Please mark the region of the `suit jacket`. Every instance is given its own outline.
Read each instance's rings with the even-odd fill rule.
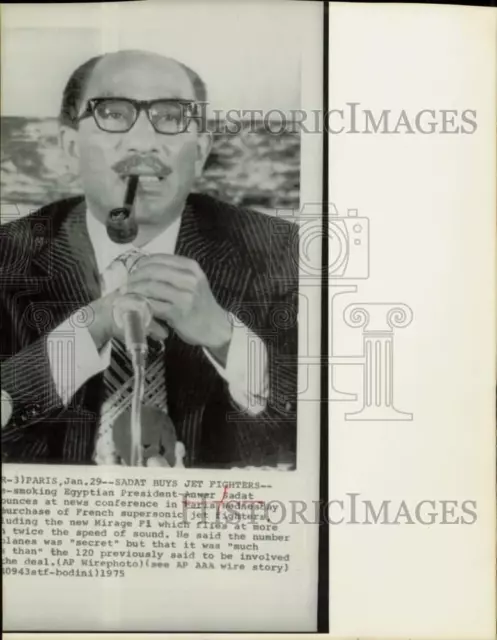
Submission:
[[[185,465],[192,467],[215,467],[295,463],[297,391],[298,229],[295,225],[257,212],[232,206],[206,195],[191,194],[182,217],[175,253],[196,260],[205,272],[214,296],[223,308],[230,311],[264,340],[268,353],[270,394],[266,409],[254,417],[240,410],[231,399],[227,386],[199,347],[186,344],[173,331],[166,341],[165,358],[169,411],[186,451]],[[91,464],[103,393],[102,374],[95,375],[77,391],[68,407],[64,407],[54,385],[47,352],[46,336],[74,312],[100,296],[100,281],[93,249],[86,227],[84,198],[76,197],[53,203],[28,216],[2,226],[0,265],[0,336],[1,386],[13,399],[13,416],[2,432],[2,455],[5,462]],[[74,322],[83,324],[89,319],[76,317]]]

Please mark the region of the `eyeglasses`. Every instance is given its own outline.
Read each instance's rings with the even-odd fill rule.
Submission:
[[[177,135],[186,131],[191,120],[197,117],[197,105],[192,101],[175,99],[137,100],[127,98],[113,97],[111,98],[95,98],[88,100],[85,110],[77,119],[77,122],[92,115],[96,124],[101,130],[111,133],[125,133],[131,130],[143,109],[146,113],[150,122],[157,133],[168,135]]]

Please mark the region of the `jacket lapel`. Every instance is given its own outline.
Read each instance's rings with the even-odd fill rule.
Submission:
[[[101,295],[101,289],[96,260],[86,225],[86,207],[82,198],[64,215],[53,217],[52,237],[46,249],[38,254],[36,261],[36,269],[42,283],[38,299],[41,304],[50,304],[50,313],[49,330],[56,327],[78,309],[85,306]],[[76,320],[84,325],[86,319],[82,317]]]
[[[208,210],[202,211],[198,205],[194,206],[190,197],[183,213],[175,253],[198,262],[205,274],[215,297],[221,306],[228,311],[233,304],[238,304],[243,300],[247,287],[252,275],[252,271],[243,261],[230,237],[226,222],[222,225],[220,220]]]
[[[198,205],[194,206],[190,197],[182,216],[175,253],[194,260],[199,264],[206,276],[213,294],[217,301],[226,311],[235,310],[243,303],[253,271],[242,260],[229,236],[228,225],[219,223],[219,217],[208,210],[202,211]],[[214,389],[222,380],[200,346],[187,345],[173,331],[166,345],[166,374],[170,411],[178,431],[179,439],[184,442],[186,449],[186,466],[194,465],[198,458],[201,435],[201,427],[204,410],[207,402]]]
[[[68,205],[67,201],[57,204],[49,219],[50,231],[47,235],[46,244],[36,255],[33,265],[38,283],[38,291],[30,300],[33,315],[44,320],[36,325],[39,333],[48,333],[70,317],[73,312],[101,296],[101,290],[96,260],[86,225],[86,206],[82,198]],[[50,456],[55,459],[64,458],[64,450],[79,451],[78,461],[90,461],[93,449],[94,433],[102,400],[101,376],[96,376],[78,390],[72,398],[70,408],[60,416],[60,422],[51,426],[46,435]],[[80,327],[86,327],[91,318],[77,313],[71,323],[72,327],[64,337],[71,338]]]

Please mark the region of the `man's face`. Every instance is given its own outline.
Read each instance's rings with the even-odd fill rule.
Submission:
[[[129,173],[147,173],[152,175],[139,181],[135,202],[136,219],[140,225],[164,226],[179,214],[196,178],[201,172],[210,148],[210,140],[206,134],[200,134],[196,123],[192,120],[186,132],[173,135],[162,134],[155,131],[143,109],[130,131],[123,133],[106,132],[100,129],[92,116],[82,119],[77,131],[66,129],[63,133],[64,146],[76,160],[88,204],[95,215],[104,223],[110,209],[122,206]],[[170,99],[195,100],[194,88],[185,71],[174,61],[147,53],[131,52],[107,55],[94,69],[88,82],[80,108],[82,114],[89,98],[118,97],[139,100]]]

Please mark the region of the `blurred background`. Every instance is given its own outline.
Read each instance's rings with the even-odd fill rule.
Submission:
[[[232,109],[269,111],[274,108],[287,113],[300,108],[301,37],[304,17],[302,3],[249,1],[229,4],[219,0],[213,3],[126,3],[87,5],[6,5],[2,15],[1,170],[0,182],[2,211],[12,211],[13,206],[23,214],[51,201],[81,192],[78,177],[71,174],[58,142],[57,116],[64,86],[73,70],[91,56],[122,49],[146,49],[176,58],[194,68],[207,84],[210,108],[225,111]],[[250,206],[271,214],[278,208],[299,208],[300,162],[300,135],[291,124],[279,134],[265,131],[262,123],[255,127],[247,122],[239,133],[215,133],[213,150],[196,189],[240,205]],[[281,118],[276,117],[274,131],[280,130]]]
[[[253,207],[268,213],[278,208],[299,208],[300,142],[299,135],[290,131],[275,135],[264,131],[262,123],[255,128],[247,124],[239,134],[219,133],[214,135],[214,145],[203,175],[196,186],[196,190],[221,198],[235,204]],[[82,193],[78,177],[70,173],[63,153],[58,144],[58,124],[55,118],[41,119],[3,116],[1,120],[1,190],[2,208],[6,210],[6,205],[15,205],[23,214],[40,206],[69,195]]]

